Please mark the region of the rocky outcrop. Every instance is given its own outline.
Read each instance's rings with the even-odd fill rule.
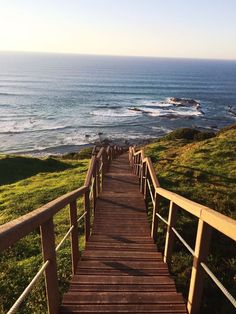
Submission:
[[[144,114],[148,114],[149,112],[145,110],[135,107],[132,107],[128,108],[128,110],[138,112],[140,112]]]
[[[197,109],[201,107],[200,103],[193,99],[182,98],[172,97],[168,99],[168,101],[171,105],[172,104],[176,106],[193,106],[197,108]]]

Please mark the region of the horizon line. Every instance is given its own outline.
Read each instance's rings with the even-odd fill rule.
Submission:
[[[218,58],[212,57],[214,58],[206,57],[184,57],[165,56],[139,55],[135,55],[107,54],[100,54],[90,53],[70,52],[64,52],[44,51],[31,51],[25,50],[27,51],[19,50],[0,50],[0,53],[18,53],[47,54],[69,55],[91,56],[118,57],[142,58],[150,58],[155,59],[153,58],[160,59],[181,59],[194,60],[198,60],[227,61],[236,61],[236,57],[235,59],[230,58],[228,59],[222,58]]]

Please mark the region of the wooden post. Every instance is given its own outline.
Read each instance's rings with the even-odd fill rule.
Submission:
[[[144,177],[143,179],[144,175],[144,166],[145,168],[144,164],[146,163],[142,162],[141,169],[140,185],[140,191],[143,195],[144,191]]]
[[[155,243],[157,239],[158,224],[157,214],[156,216],[156,214],[158,210],[160,207],[160,196],[155,192],[154,200],[155,200],[153,208],[152,222],[151,231],[151,236],[153,239]]]
[[[105,161],[105,156],[104,151],[101,157],[101,166],[100,181],[100,193],[103,189],[103,183],[104,177]]]
[[[103,176],[104,178],[104,174],[108,171],[108,157],[107,150],[104,151],[103,162]]]
[[[109,165],[113,159],[113,148],[111,145],[109,152]]]
[[[46,293],[47,297],[48,311],[51,314],[57,314],[59,309],[60,303],[60,299],[58,286],[57,271],[56,255],[55,246],[55,238],[54,231],[53,218],[50,218],[49,220],[42,224],[40,228],[41,230],[41,237],[43,256],[44,262],[49,261],[48,267],[46,268],[45,273]]]
[[[134,156],[136,157],[135,160],[135,165],[136,163],[135,168],[135,175],[139,176],[138,175],[138,169],[139,171],[138,162],[138,155]]]
[[[144,177],[145,177],[144,180],[144,200],[147,201],[147,187],[148,189],[147,180],[148,170],[148,166],[146,162],[145,162]]]
[[[96,202],[97,192],[97,175],[96,177],[97,171],[97,160],[96,162],[96,166],[94,170],[93,177],[94,177],[93,192],[92,191],[93,199],[93,214],[95,211]]]
[[[133,149],[131,149],[131,163],[132,171],[134,174],[134,156]]]
[[[205,261],[208,253],[210,242],[211,236],[211,232],[212,228],[206,223],[200,219],[199,219],[195,246],[195,250],[191,276],[189,292],[188,298],[187,307],[189,314],[198,314],[200,310],[201,300],[203,291],[204,283],[204,272],[200,264],[200,263]]]
[[[102,164],[103,162],[102,171],[101,186],[101,190],[103,190],[104,178],[104,176],[107,170],[107,155],[105,150],[102,156]]]
[[[174,241],[174,237],[175,237],[172,227],[174,227],[176,223],[177,219],[178,206],[171,201],[170,204],[168,219],[168,223],[166,237],[164,255],[164,262],[168,264],[170,267],[170,264],[172,253]]]
[[[71,245],[72,263],[72,273],[75,274],[79,258],[79,250],[78,231],[77,212],[77,206],[76,201],[72,201],[74,202],[70,203],[70,222],[71,226],[75,226],[74,227],[71,232]]]
[[[136,174],[136,157],[137,156],[133,155],[133,173]]]
[[[139,181],[141,177],[141,154],[140,152],[138,159],[138,171]]]
[[[96,196],[97,198],[100,193],[100,190],[101,186],[100,188],[101,181],[100,174],[101,158],[102,158],[101,156],[99,160],[97,160],[96,167],[96,171],[97,183]]]
[[[90,236],[90,203],[89,194],[89,190],[85,193],[84,198],[84,202],[85,210],[87,213],[85,217],[86,217],[85,220],[85,239],[87,242]]]

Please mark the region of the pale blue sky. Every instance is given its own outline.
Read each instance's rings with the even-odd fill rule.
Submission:
[[[0,51],[36,51],[120,55],[174,57],[236,59],[236,0],[94,0],[13,0],[9,1],[0,0]]]

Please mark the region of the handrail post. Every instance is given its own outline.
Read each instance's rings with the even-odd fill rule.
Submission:
[[[101,179],[101,190],[103,190],[104,176],[106,172],[107,160],[107,155],[105,150],[102,155],[102,164]]]
[[[94,179],[93,190],[92,194],[93,196],[93,214],[95,211],[96,202],[97,192],[97,174],[98,162],[96,159],[96,163],[93,175]]]
[[[144,193],[144,179],[145,181],[144,176],[144,168],[145,162],[142,162],[141,168],[141,172],[140,185],[140,191],[143,195]]]
[[[84,197],[84,203],[86,215],[85,218],[85,239],[87,242],[90,236],[90,203],[89,192],[89,188],[88,191],[85,192]]]
[[[157,240],[158,223],[157,216],[156,214],[158,210],[160,207],[160,197],[156,191],[155,192],[154,202],[153,211],[152,219],[151,234],[152,239],[153,237],[154,242],[158,241]]]
[[[96,170],[97,186],[96,192],[96,196],[97,198],[100,193],[100,188],[101,180],[100,175],[101,159],[103,157],[100,157],[97,161],[96,166]]]
[[[48,220],[40,226],[41,232],[41,237],[43,256],[44,262],[49,261],[48,267],[46,268],[45,273],[46,294],[47,296],[48,312],[51,314],[57,314],[59,309],[60,301],[59,291],[58,287],[57,268],[56,258],[55,243],[54,226],[53,221],[53,217]]]
[[[114,147],[110,146],[109,153],[109,165],[110,163],[113,159],[113,148]]]
[[[131,157],[129,158],[131,158],[130,162],[131,162],[132,171],[134,174],[134,151],[132,147],[131,149]]]
[[[141,174],[141,152],[138,156],[138,176],[140,180]]]
[[[147,201],[147,193],[148,189],[146,188],[148,188],[147,183],[148,167],[147,162],[145,162],[144,177],[144,200]]]
[[[78,232],[77,211],[77,206],[76,201],[72,201],[74,202],[70,203],[70,225],[74,227],[71,232],[71,241],[72,267],[72,273],[75,274],[79,258],[79,251]]]
[[[193,263],[190,284],[189,293],[188,298],[187,307],[189,314],[198,314],[200,310],[201,300],[204,284],[204,273],[200,263],[205,261],[208,253],[210,242],[211,236],[211,232],[212,228],[206,223],[203,220],[199,219],[195,247]]]
[[[176,223],[177,219],[178,206],[174,203],[171,200],[170,205],[168,219],[168,224],[167,228],[165,245],[164,256],[164,262],[168,264],[170,267],[170,264],[172,253],[174,241],[174,237],[175,237],[172,227],[174,227]]]
[[[137,168],[137,155],[134,155],[134,173],[136,176],[137,172],[136,174]]]

